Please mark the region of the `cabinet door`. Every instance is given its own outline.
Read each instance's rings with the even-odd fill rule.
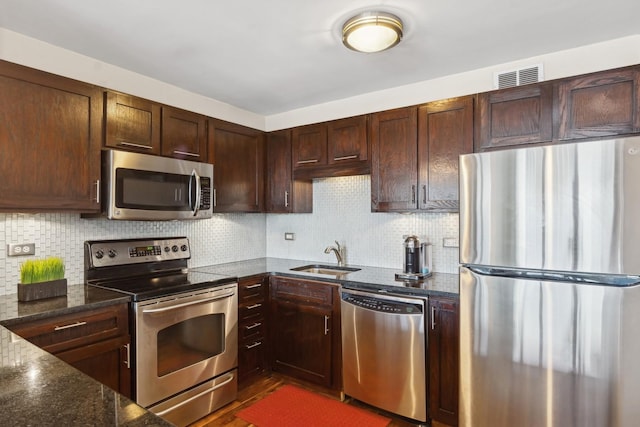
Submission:
[[[264,134],[260,131],[229,123],[210,119],[209,126],[209,162],[214,164],[214,212],[262,212],[264,203]]]
[[[434,420],[453,426],[458,425],[458,391],[459,369],[459,300],[450,298],[432,298],[428,301],[431,315],[428,337],[429,347],[429,370],[430,374],[429,393],[430,417]]]
[[[293,165],[294,169],[303,168],[310,168],[327,165],[327,125],[324,123],[321,124],[309,125],[292,129],[292,145]]]
[[[331,369],[332,349],[332,337],[333,331],[330,327],[332,320],[332,312],[330,308],[315,307],[304,304],[274,299],[271,303],[271,318],[273,359],[272,368],[276,371],[325,386],[331,387],[332,383]]]
[[[167,106],[162,106],[162,135],[161,139],[162,155],[165,156],[204,162],[207,160],[207,142],[206,117],[195,113]]]
[[[562,140],[625,134],[640,132],[640,70],[634,69],[613,70],[565,80],[559,84],[559,111],[560,119],[558,135],[558,139]]]
[[[292,173],[292,158],[291,131],[283,130],[267,134],[266,155],[266,211],[270,213],[293,213],[312,212],[312,181],[306,180],[293,180]]]
[[[331,121],[327,125],[327,136],[328,164],[346,164],[352,162],[368,161],[369,157],[367,134],[367,116],[358,116],[349,118]]]
[[[160,155],[160,137],[161,109],[160,105],[148,100],[110,91],[105,93],[105,146],[114,148],[131,150],[149,154]]]
[[[389,211],[408,211],[417,209],[417,185],[418,181],[417,158],[417,107],[409,107],[372,114],[370,131],[372,156],[371,175],[371,210],[380,212]]]
[[[458,211],[459,202],[458,189],[458,173],[459,155],[473,152],[473,113],[474,97],[466,97],[434,102],[419,107],[418,138],[418,156],[420,180],[419,191],[419,209],[443,211]]]
[[[95,213],[99,212],[100,153],[102,133],[103,97],[100,89],[90,85],[0,60],[0,182],[0,210],[27,212],[50,212],[59,211]]]
[[[479,94],[478,99],[477,133],[475,137],[475,143],[476,151],[481,151],[485,149],[516,145],[546,142],[551,141],[553,136],[553,87],[551,83],[544,83],[513,88]]]

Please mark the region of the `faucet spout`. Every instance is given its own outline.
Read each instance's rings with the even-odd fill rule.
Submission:
[[[336,245],[335,247],[333,246],[329,246],[325,248],[324,253],[329,254],[329,253],[334,252],[335,255],[337,259],[338,266],[344,266],[344,247],[340,245],[338,241],[335,241]]]

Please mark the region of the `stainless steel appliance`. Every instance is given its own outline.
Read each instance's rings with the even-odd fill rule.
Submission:
[[[432,255],[431,244],[427,243],[421,243],[416,235],[410,235],[405,237],[404,244],[403,273],[396,273],[396,280],[421,280],[432,275]]]
[[[363,291],[342,288],[341,303],[343,366],[343,378],[344,394],[387,411],[423,422],[427,421],[426,380],[426,298]]]
[[[134,396],[137,403],[177,425],[183,426],[205,416],[237,398],[237,336],[238,306],[237,283],[235,278],[210,273],[204,268],[197,272],[187,270],[187,259],[191,257],[189,243],[186,237],[90,241],[85,243],[85,277],[88,285],[114,290],[131,295],[131,311],[132,325]]]
[[[640,137],[534,147],[460,156],[460,261],[462,265],[460,280],[460,426],[587,426],[618,427],[639,425],[640,413],[637,397],[640,392],[640,341],[637,336],[640,318]]]
[[[102,152],[103,206],[108,219],[133,220],[159,220],[198,219],[211,218],[213,210],[212,198],[213,180],[213,165],[203,163],[116,150],[106,150]]]

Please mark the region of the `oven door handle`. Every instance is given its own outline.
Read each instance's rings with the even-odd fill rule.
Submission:
[[[213,297],[209,298],[202,299],[195,301],[188,302],[180,304],[173,305],[166,307],[154,309],[143,309],[142,312],[143,314],[150,313],[155,313],[164,312],[176,309],[193,305],[222,299],[231,297],[235,293],[232,290],[231,292]]]
[[[156,413],[157,416],[162,416],[174,410],[195,400],[224,386],[230,382],[234,379],[234,374],[229,374],[229,376],[226,380],[221,383],[216,385],[213,387],[195,395],[186,400],[175,405],[165,410]]]

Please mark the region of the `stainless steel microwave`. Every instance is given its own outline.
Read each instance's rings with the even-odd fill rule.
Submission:
[[[181,220],[210,218],[212,214],[213,165],[209,164],[116,150],[104,150],[102,154],[103,210],[108,219],[125,220]]]

